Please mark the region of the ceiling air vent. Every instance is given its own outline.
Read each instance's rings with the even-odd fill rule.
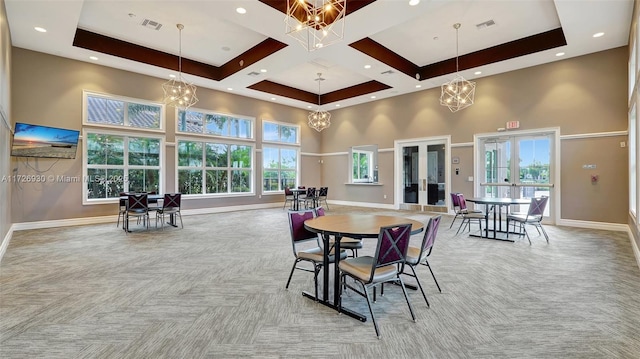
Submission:
[[[251,76],[258,76],[261,74],[255,71],[253,71],[249,73],[246,75]]]
[[[476,24],[476,26],[478,30],[482,30],[492,26],[496,25],[495,21],[493,20],[489,20],[479,24]]]
[[[141,23],[142,26],[147,28],[152,29],[157,31],[158,29],[159,31],[162,26],[163,25],[155,21],[147,19],[144,19]]]
[[[390,75],[395,73],[395,72],[391,70],[386,70],[388,71],[381,72],[381,75]]]

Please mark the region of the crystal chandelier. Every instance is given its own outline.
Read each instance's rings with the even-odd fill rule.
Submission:
[[[330,123],[331,114],[326,111],[322,111],[320,108],[321,101],[320,100],[320,82],[325,80],[321,77],[322,73],[317,73],[318,77],[315,81],[318,81],[318,109],[315,111],[310,113],[308,117],[308,122],[309,126],[313,128],[319,132],[329,127]]]
[[[177,77],[173,78],[164,84],[162,86],[164,93],[163,104],[185,110],[198,102],[198,98],[196,96],[196,86],[184,80],[182,76],[181,57],[181,35],[184,25],[180,24],[176,25],[179,30],[180,35],[179,46],[179,72]]]
[[[458,62],[458,30],[461,26],[459,22],[453,25],[456,30],[456,75],[454,79],[441,85],[441,91],[440,104],[448,107],[452,112],[456,112],[467,107],[472,105],[474,103],[475,87],[475,82],[468,81],[458,74],[459,69]]]
[[[304,46],[307,51],[312,51],[324,47],[341,40],[344,35],[344,19],[346,12],[346,0],[287,0],[287,13],[285,19],[285,32],[297,40]]]

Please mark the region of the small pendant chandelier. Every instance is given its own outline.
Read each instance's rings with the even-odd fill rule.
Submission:
[[[320,82],[326,80],[321,77],[322,73],[317,73],[318,77],[315,81],[318,81],[318,109],[315,111],[310,113],[308,117],[308,122],[309,126],[320,132],[330,126],[330,122],[331,114],[326,111],[322,111],[320,107],[321,103],[320,96]]]
[[[440,104],[449,108],[452,112],[456,112],[467,107],[472,105],[474,103],[475,89],[475,82],[465,80],[462,76],[458,74],[459,69],[458,58],[458,30],[462,24],[457,23],[452,26],[456,29],[456,75],[454,79],[441,85],[441,91]]]
[[[196,96],[196,86],[184,80],[182,76],[181,57],[181,35],[184,25],[180,24],[176,25],[179,30],[180,35],[179,46],[179,72],[177,77],[170,80],[164,84],[162,86],[164,94],[163,103],[169,106],[175,107],[179,109],[185,110],[198,102],[198,98]]]

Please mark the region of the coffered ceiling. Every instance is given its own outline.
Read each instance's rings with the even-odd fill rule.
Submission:
[[[452,24],[460,23],[458,52],[460,73],[469,80],[627,45],[634,0],[447,0],[422,0],[412,7],[407,0],[348,0],[344,28],[344,38],[341,42],[310,52],[285,33],[286,1],[256,0],[204,0],[192,1],[148,0],[126,1],[89,0],[5,0],[13,46],[167,79],[178,70],[179,32],[175,24],[184,24],[182,35],[182,68],[186,79],[199,86],[301,108],[316,108],[318,103],[317,73],[323,73],[320,101],[325,109],[344,107],[436,87],[451,79],[456,69],[456,32]],[[160,87],[151,97],[160,98],[163,92]],[[247,11],[243,15],[236,11],[240,6]],[[43,27],[47,32],[34,31],[34,27]],[[592,37],[601,31],[605,35]]]

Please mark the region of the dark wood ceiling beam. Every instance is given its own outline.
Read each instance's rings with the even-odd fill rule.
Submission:
[[[343,100],[372,93],[379,91],[385,90],[391,88],[391,86],[390,86],[374,80],[352,86],[327,93],[321,96],[321,104],[325,104]]]
[[[281,42],[271,38],[267,38],[262,42],[229,61],[220,67],[220,76],[219,81],[242,70],[243,69],[259,61],[288,46],[287,44]]]
[[[130,60],[177,71],[179,66],[179,57],[177,56],[131,43],[109,37],[78,28],[74,37],[73,46],[111,55]],[[220,70],[218,67],[187,59],[182,57],[182,72],[218,81],[220,77]]]
[[[459,70],[466,70],[522,56],[563,46],[567,44],[562,28],[558,28],[549,31],[516,40],[471,53],[459,56],[458,63]],[[452,58],[436,63],[424,66],[420,70],[420,79],[423,80],[440,76],[456,72],[456,59]]]
[[[399,55],[370,38],[366,37],[358,41],[349,44],[349,46],[373,58],[378,60],[399,71],[409,76],[413,77],[419,72],[419,66]]]
[[[355,97],[391,88],[390,86],[376,81],[371,81],[330,92],[321,95],[318,100],[318,94],[316,94],[266,80],[264,80],[248,87],[248,88],[259,91],[285,97],[299,100],[304,102],[322,105]]]
[[[247,87],[250,89],[285,97],[294,99],[299,100],[305,102],[316,104],[318,103],[318,94],[316,94],[288,86],[280,84],[267,80],[264,80]]]

